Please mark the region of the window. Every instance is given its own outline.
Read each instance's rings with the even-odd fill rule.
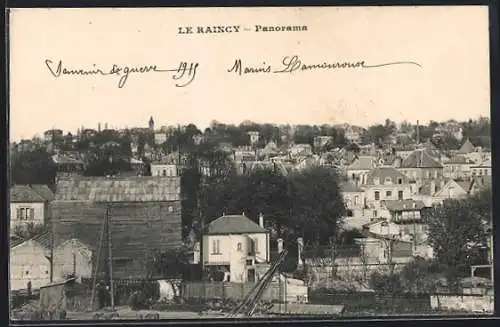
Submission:
[[[398,192],[398,200],[403,200],[403,191],[401,190],[399,191]]]
[[[386,191],[386,197],[391,197],[392,195],[392,191]]]
[[[216,255],[220,255],[221,254],[220,249],[220,240],[212,240],[212,254]]]
[[[380,183],[380,181],[378,177],[374,177],[373,179],[374,185],[379,185]]]
[[[374,210],[373,213],[373,217],[377,217],[378,213],[377,210]]]
[[[168,212],[171,213],[174,211],[173,207],[171,206],[168,207]]]
[[[354,199],[354,205],[358,205],[359,201],[359,196],[355,196]]]
[[[167,173],[166,169],[163,169],[163,176],[166,176],[167,174]]]
[[[376,201],[380,200],[380,193],[379,191],[375,191],[374,193],[374,197]]]
[[[237,244],[237,250],[238,252],[242,252],[242,243],[240,242],[238,243]]]
[[[401,186],[402,182],[402,178],[399,178],[398,180],[398,184],[400,184]]]
[[[384,182],[385,184],[389,184],[393,182],[392,181],[391,177],[386,177]]]
[[[34,208],[18,208],[17,211],[17,219],[20,220],[34,220]]]
[[[347,209],[346,212],[346,216],[349,217],[353,217],[353,211],[351,209]]]

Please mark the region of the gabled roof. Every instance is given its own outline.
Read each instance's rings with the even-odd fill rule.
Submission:
[[[375,158],[374,156],[360,156],[353,161],[347,168],[349,170],[369,170],[374,168]]]
[[[402,173],[396,169],[392,167],[379,167],[374,169],[369,172],[367,177],[366,184],[370,185],[374,185],[374,178],[378,178],[380,182],[380,184],[383,184],[386,179],[387,178],[391,178],[392,182],[392,183],[396,184],[397,183],[397,179],[401,178],[404,185],[407,181],[407,177]]]
[[[47,201],[53,201],[55,197],[54,193],[52,191],[47,185],[43,184],[32,184],[31,187],[33,190],[41,196]]]
[[[403,161],[401,165],[402,168],[442,168],[443,166],[437,161],[425,150],[416,150],[406,158]]]
[[[262,233],[267,233],[267,230],[257,224],[244,215],[225,215],[216,219],[209,224],[206,229],[205,233],[208,235],[239,234]]]
[[[466,193],[469,193],[471,189],[473,182],[474,181],[459,181],[455,180],[456,184],[460,186]]]
[[[9,242],[10,248],[16,247],[17,246],[21,244],[25,241],[24,239],[16,235],[11,235],[10,238]]]
[[[83,201],[106,202],[155,202],[176,201],[180,200],[180,177],[162,176],[146,177],[107,178],[101,177],[76,177],[72,179],[66,179],[58,181],[55,201]]]
[[[392,212],[397,211],[407,211],[420,210],[424,208],[425,206],[423,202],[418,200],[407,199],[405,200],[387,200],[383,201],[384,204],[387,209],[388,210]]]
[[[474,152],[475,147],[474,146],[470,141],[471,140],[467,139],[466,140],[462,146],[460,147],[459,152],[465,154],[469,153]]]
[[[10,202],[19,203],[45,202],[46,200],[38,193],[34,190],[28,185],[13,185],[10,190]]]

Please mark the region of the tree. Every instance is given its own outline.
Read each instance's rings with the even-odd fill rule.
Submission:
[[[373,143],[374,143],[378,146],[382,146],[386,141],[389,136],[393,133],[393,127],[389,121],[389,125],[383,125],[379,124],[375,125],[369,127],[366,133],[362,135],[362,140],[364,144]]]
[[[183,246],[183,247],[176,248],[165,250],[158,250],[153,252],[146,261],[146,279],[149,280],[155,275],[159,275],[163,278],[168,280],[172,286],[175,298],[179,295],[179,284],[186,272],[186,270],[190,263],[189,258],[191,252],[188,248]]]
[[[438,280],[439,280],[440,269],[439,265],[435,262],[428,261],[422,258],[416,258],[416,259],[403,268],[400,274],[405,291],[412,294],[431,294],[435,292]]]
[[[21,153],[13,162],[11,168],[11,180],[13,184],[45,184],[54,189],[57,167],[50,155],[45,149],[38,149],[33,151]]]
[[[301,235],[310,240],[317,240],[322,244],[326,244],[332,236],[336,237],[341,219],[345,214],[346,209],[344,205],[339,187],[339,180],[335,171],[321,167],[315,167],[303,171],[299,174],[292,174],[290,181],[290,192],[292,199],[292,213],[290,218],[290,222]]]
[[[488,197],[488,191],[484,191],[475,196],[464,200],[445,200],[443,204],[426,211],[424,217],[425,222],[429,225],[429,243],[433,248],[438,262],[444,265],[450,269],[449,278],[453,280],[460,275],[467,273],[470,265],[475,264],[488,263],[483,249],[487,246],[487,234],[483,223],[491,221],[491,197]]]

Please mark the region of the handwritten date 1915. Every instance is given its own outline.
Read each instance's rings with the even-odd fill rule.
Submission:
[[[179,66],[174,69],[161,69],[156,65],[149,65],[130,67],[132,66],[120,66],[114,63],[110,69],[101,69],[94,64],[91,69],[71,68],[65,66],[62,60],[55,62],[46,58],[45,63],[50,73],[56,78],[60,78],[64,76],[78,76],[82,77],[91,76],[119,76],[118,84],[118,88],[123,88],[128,80],[129,76],[133,74],[160,73],[173,73],[172,78],[176,82],[175,87],[184,87],[192,83],[196,76],[199,63],[180,62]]]

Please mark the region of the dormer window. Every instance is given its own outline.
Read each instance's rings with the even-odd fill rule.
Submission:
[[[237,244],[237,250],[238,252],[242,252],[243,251],[242,247],[242,243],[240,242],[238,243]]]
[[[375,185],[379,185],[380,183],[380,179],[378,177],[374,177],[373,180],[373,181]]]
[[[391,177],[386,177],[384,182],[385,184],[389,184],[393,182],[392,181]]]
[[[398,184],[402,184],[402,178],[398,178]]]

